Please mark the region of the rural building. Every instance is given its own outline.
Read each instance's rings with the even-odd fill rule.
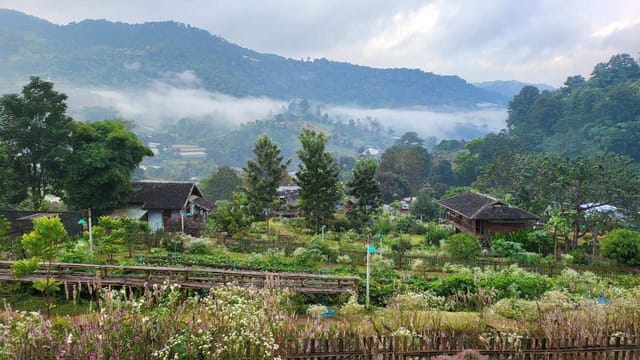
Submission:
[[[486,195],[473,192],[468,192],[439,201],[438,204],[445,209],[444,217],[446,221],[450,222],[458,232],[464,232],[472,234],[476,236],[487,246],[492,235],[498,233],[508,233],[531,228],[534,222],[540,218],[526,211],[508,204],[502,201]]]
[[[180,231],[184,228],[186,232],[196,232],[204,227],[209,212],[214,209],[214,204],[206,199],[194,183],[188,182],[142,181],[132,183],[132,191],[127,203],[127,207],[113,212],[111,216],[122,216],[126,215],[131,218],[146,221],[152,231],[166,230],[171,231]]]
[[[279,198],[281,207],[276,211],[276,215],[284,217],[296,217],[298,214],[298,207],[297,203],[299,196],[300,187],[295,185],[289,186],[280,186],[276,189]]]
[[[69,236],[77,236],[82,234],[83,226],[78,223],[83,217],[82,212],[58,211],[53,212],[51,211],[29,211],[7,210],[0,210],[0,217],[3,217],[7,219],[11,225],[6,235],[12,238],[17,238],[33,230],[33,220],[42,217],[59,217],[65,228]]]

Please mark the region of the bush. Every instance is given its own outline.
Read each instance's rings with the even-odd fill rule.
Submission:
[[[475,236],[469,234],[463,233],[458,233],[448,237],[446,241],[447,246],[446,250],[450,255],[451,257],[459,259],[471,259],[475,258],[480,254],[481,246],[478,240]]]
[[[439,246],[441,240],[445,239],[451,235],[452,235],[453,231],[450,226],[444,227],[438,224],[434,223],[428,223],[425,227],[425,238],[424,236],[425,245],[432,246]]]
[[[496,235],[491,240],[491,248],[494,253],[498,255],[503,257],[514,258],[519,256],[526,252],[520,243],[506,240],[502,235]]]
[[[208,241],[202,238],[194,238],[190,237],[185,239],[184,244],[184,248],[186,252],[191,254],[204,255],[212,253],[209,248]]]
[[[640,232],[627,229],[617,229],[610,232],[601,242],[601,255],[614,261],[621,265],[636,266],[640,266]]]
[[[513,297],[518,297],[526,299],[536,299],[550,289],[552,285],[551,280],[543,276],[520,270],[515,270],[511,268],[501,271],[493,277],[489,277],[480,282],[482,286],[496,289],[498,292],[498,298]]]
[[[430,289],[435,295],[448,297],[457,294],[459,290],[464,293],[476,293],[476,287],[473,276],[472,274],[460,274],[451,275],[443,279],[437,279],[430,284]]]
[[[520,242],[525,250],[546,255],[552,253],[554,249],[554,241],[552,235],[548,232],[544,230],[535,230],[537,231],[528,232],[524,238],[519,238],[518,242]]]
[[[176,233],[169,235],[166,232],[161,241],[161,245],[166,251],[171,252],[175,252],[182,253],[184,250],[184,240],[180,233]]]
[[[410,214],[405,216],[400,216],[396,218],[395,223],[395,228],[397,232],[407,234],[416,234],[421,235],[426,233],[426,229],[423,225],[418,223],[416,218]]]

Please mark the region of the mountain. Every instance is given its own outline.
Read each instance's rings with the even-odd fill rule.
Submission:
[[[66,25],[57,25],[16,11],[0,9],[0,81],[24,84],[30,75],[38,75],[56,82],[63,81],[79,86],[123,88],[141,88],[169,73],[193,72],[204,89],[236,96],[263,96],[280,99],[304,98],[326,103],[379,107],[404,107],[425,106],[434,108],[473,107],[480,103],[494,103],[503,105],[508,101],[508,97],[476,87],[457,76],[444,76],[416,69],[380,69],[321,59],[301,61],[270,54],[265,54],[241,47],[200,29],[176,22],[156,22],[140,24],[115,23],[104,20],[86,20]]]
[[[515,95],[519,94],[523,87],[530,85],[535,87],[542,91],[552,91],[556,89],[550,85],[544,84],[534,84],[511,80],[503,81],[505,80],[498,80],[496,81],[492,81],[473,83],[473,85],[479,88],[493,92],[509,99],[513,98]]]

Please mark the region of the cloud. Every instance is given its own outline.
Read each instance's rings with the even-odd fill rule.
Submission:
[[[368,116],[377,120],[384,126],[393,129],[400,134],[410,131],[414,131],[424,138],[433,137],[440,139],[456,139],[460,138],[469,139],[479,137],[490,132],[498,132],[505,127],[507,114],[505,109],[493,108],[487,108],[482,110],[446,113],[435,112],[424,109],[403,110],[389,109],[375,109],[340,107],[327,108],[328,114],[343,121],[360,118],[365,120]]]
[[[151,126],[160,124],[167,121],[176,121],[183,118],[200,119],[209,119],[217,122],[234,125],[268,117],[270,113],[278,112],[287,103],[267,98],[238,98],[218,93],[210,92],[199,87],[200,80],[191,70],[180,73],[167,73],[160,79],[153,82],[150,87],[141,90],[85,89],[77,89],[70,92],[71,105],[74,109],[92,106],[111,109],[116,112],[118,116]],[[75,96],[83,92],[85,96]]]

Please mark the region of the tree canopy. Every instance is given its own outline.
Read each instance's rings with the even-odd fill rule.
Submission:
[[[267,135],[261,135],[256,141],[253,150],[256,159],[249,159],[244,169],[245,173],[244,185],[243,190],[246,194],[248,201],[249,210],[254,219],[263,219],[268,218],[277,194],[277,188],[287,175],[287,166],[289,161],[283,163],[283,158],[280,154],[280,149]]]
[[[372,158],[366,158],[357,161],[352,172],[353,174],[352,178],[346,185],[347,189],[346,192],[351,198],[348,202],[348,210],[347,215],[356,227],[362,227],[369,221],[370,217],[378,211],[381,205],[381,199],[382,195],[379,182],[375,179],[375,175],[377,168],[377,161]]]
[[[86,123],[76,122],[66,115],[66,95],[53,90],[53,83],[32,76],[30,83],[25,85],[21,94],[10,94],[0,97],[0,183],[0,204],[15,208],[22,200],[29,200],[32,208],[38,210],[44,207],[45,194],[60,195],[68,206],[78,208],[94,208],[100,212],[121,205],[129,192],[129,183],[134,170],[145,156],[153,156],[151,152],[131,130],[129,123],[121,120],[108,120]]]
[[[74,122],[72,128],[71,144],[73,151],[67,155],[65,160],[64,197],[65,203],[75,208],[94,208],[99,215],[102,211],[116,208],[124,204],[130,192],[130,179],[134,171],[145,156],[153,156],[151,150],[144,146],[138,137],[128,129],[129,124],[122,120],[105,120],[96,122],[84,123]]]
[[[199,188],[207,199],[214,202],[218,200],[224,200],[231,201],[233,198],[233,192],[238,191],[242,184],[242,180],[235,170],[228,166],[222,166],[213,174],[201,180],[199,184]]]
[[[72,119],[66,115],[66,102],[67,96],[54,90],[53,83],[42,80],[37,77],[31,77],[30,82],[24,86],[21,94],[10,94],[0,97],[0,142],[11,161],[11,169],[15,176],[21,180],[28,190],[34,208],[39,210],[43,207],[45,195],[53,192],[60,187],[56,182],[62,178],[63,161],[70,151],[70,136]]]
[[[312,229],[317,232],[332,218],[336,206],[342,195],[341,185],[338,179],[339,169],[333,154],[325,152],[325,145],[328,140],[325,135],[305,128],[299,138],[302,148],[296,152],[301,161],[298,167],[295,182],[300,188],[299,202],[300,210]]]

